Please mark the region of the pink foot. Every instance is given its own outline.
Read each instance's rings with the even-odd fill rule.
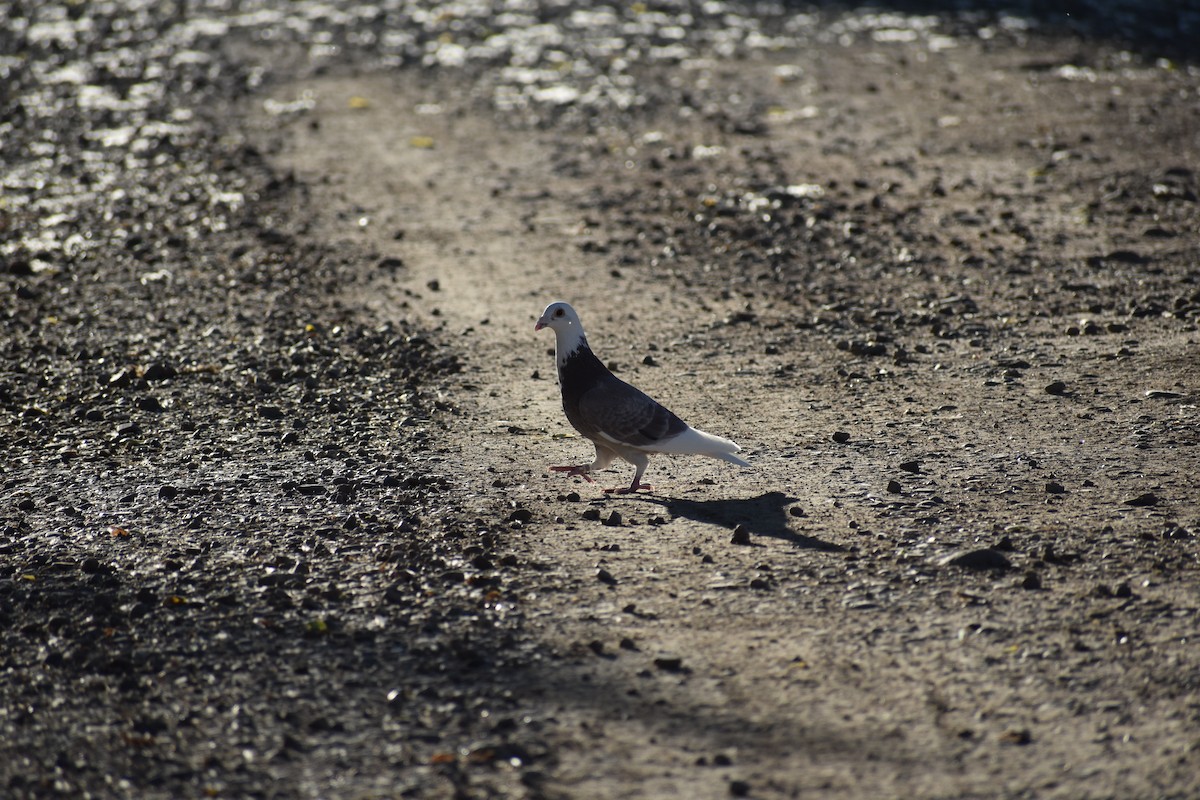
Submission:
[[[623,494],[634,493],[641,490],[652,491],[653,487],[647,484],[640,483],[628,487],[604,489],[604,493]]]
[[[595,483],[589,474],[589,465],[578,465],[576,466],[550,466],[549,469],[556,472],[563,472],[568,474],[568,476],[579,476],[589,483]]]

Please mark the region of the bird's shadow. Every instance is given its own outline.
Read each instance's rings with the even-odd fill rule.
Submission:
[[[779,539],[804,548],[834,552],[843,550],[843,546],[814,537],[798,533],[788,526],[788,506],[799,500],[780,491],[769,491],[755,497],[734,499],[694,500],[642,495],[640,499],[663,506],[671,515],[732,528],[740,524],[753,536],[761,536]]]

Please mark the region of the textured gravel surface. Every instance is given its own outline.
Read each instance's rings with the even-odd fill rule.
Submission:
[[[861,8],[774,3],[169,3],[0,3],[0,316],[0,794],[13,797],[797,797],[1195,797],[1200,670],[1193,642],[1200,584],[1197,325],[1200,320],[1200,73],[1191,57],[1200,14],[1191,3],[931,3]],[[651,495],[614,499],[544,469],[585,455],[558,411],[547,339],[533,336],[532,319],[557,295],[576,303],[601,356],[698,425],[741,441],[757,469],[657,458]]]

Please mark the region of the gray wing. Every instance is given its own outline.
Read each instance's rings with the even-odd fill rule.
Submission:
[[[579,401],[579,411],[585,422],[604,436],[619,443],[640,448],[652,448],[658,442],[680,434],[689,428],[679,417],[638,389],[611,375],[605,380],[583,393]]]

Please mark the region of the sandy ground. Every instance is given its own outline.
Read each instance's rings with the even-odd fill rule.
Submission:
[[[529,568],[512,589],[542,655],[513,678],[521,703],[550,723],[546,793],[580,797],[1187,797],[1197,793],[1200,664],[1194,642],[1198,583],[1197,286],[1197,77],[1099,50],[1081,67],[1075,42],[1046,41],[1024,48],[968,44],[938,52],[902,43],[853,50],[832,46],[646,76],[648,80],[701,82],[730,99],[722,110],[661,108],[587,130],[509,126],[444,84],[407,74],[339,75],[278,88],[275,100],[314,99],[279,132],[278,117],[261,120],[258,138],[274,163],[314,189],[315,232],[385,264],[349,295],[382,319],[412,313],[441,329],[466,366],[445,392],[460,414],[433,445],[467,508],[528,510],[504,535]],[[694,424],[742,443],[753,470],[687,457],[655,459],[648,474],[655,491],[619,499],[545,469],[591,458],[559,410],[549,334],[534,335],[533,320],[555,298],[574,303],[601,358]],[[629,481],[628,466],[601,476],[609,487]]]
[[[0,3],[0,328],[0,797],[840,798],[1192,798],[1200,795],[1200,652],[1194,644],[1200,584],[1200,328],[1200,78],[1191,44],[1200,21],[1186,3],[994,1],[876,9],[733,3],[427,3],[422,0],[198,0],[186,4]],[[560,411],[549,336],[532,325],[552,299],[572,301],[604,361],[697,426],[740,442],[752,469],[693,457],[655,458],[638,496],[605,495],[633,474],[620,464],[589,485],[547,470],[591,457]]]

